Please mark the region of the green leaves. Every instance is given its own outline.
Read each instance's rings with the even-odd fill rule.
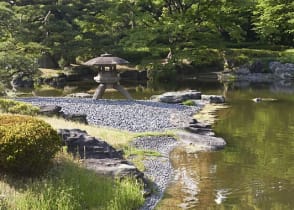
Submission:
[[[293,44],[294,38],[294,3],[287,0],[271,1],[273,0],[258,0],[256,10],[254,11],[255,19],[254,23],[256,32],[259,34],[262,39],[269,41],[273,43],[284,44]]]

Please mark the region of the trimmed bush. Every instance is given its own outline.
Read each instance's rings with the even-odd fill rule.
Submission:
[[[61,141],[57,133],[50,125],[43,121],[29,116],[13,115],[0,115],[0,168],[8,172],[24,175],[37,175],[48,168],[50,161],[61,147]]]
[[[20,114],[29,115],[35,115],[38,113],[39,109],[39,108],[30,104],[24,103],[25,102],[20,102],[8,99],[4,99],[0,98],[0,111],[8,113]]]

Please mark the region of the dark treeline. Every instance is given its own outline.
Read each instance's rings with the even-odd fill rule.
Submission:
[[[37,67],[37,59],[43,55],[50,55],[61,68],[71,63],[78,63],[94,56],[107,52],[122,56],[136,63],[142,62],[142,58],[156,59],[165,58],[170,48],[175,55],[181,51],[183,56],[192,56],[191,49],[221,49],[228,45],[252,42],[260,44],[293,46],[294,32],[294,2],[290,0],[0,0],[0,68],[2,77],[10,76],[17,71],[34,71]]]

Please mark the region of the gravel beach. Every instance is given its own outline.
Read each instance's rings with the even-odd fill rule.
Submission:
[[[158,102],[138,100],[97,100],[76,98],[54,97],[37,97],[33,98],[21,98],[16,100],[32,103],[34,105],[56,105],[62,107],[61,111],[67,114],[86,114],[88,123],[93,125],[104,126],[135,132],[158,131],[168,129],[184,127],[186,122],[190,120],[193,114],[200,110],[200,107],[192,106],[185,106],[178,104],[169,104]]]
[[[201,106],[185,106],[178,104],[168,104],[159,102],[135,100],[136,101],[124,100],[98,100],[74,98],[63,98],[40,97],[36,98],[22,98],[17,100],[31,103],[38,106],[45,105],[56,105],[62,107],[61,111],[67,114],[86,114],[89,124],[104,126],[136,132],[154,131],[158,131],[175,128],[184,128],[191,119],[191,116],[200,110]],[[153,210],[162,197],[164,192],[175,172],[169,160],[169,154],[175,147],[179,145],[178,141],[171,137],[165,136],[148,136],[138,138],[133,141],[132,146],[140,149],[151,150],[159,152],[161,156],[146,157],[144,161],[145,170],[144,175],[153,182],[154,193],[147,197],[145,203],[140,210]]]

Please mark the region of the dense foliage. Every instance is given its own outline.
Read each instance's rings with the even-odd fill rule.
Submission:
[[[56,131],[48,124],[41,120],[29,116],[13,115],[0,115],[0,166],[1,170],[24,175],[34,175],[38,174],[48,167],[49,162],[60,148],[61,145],[61,141]]]
[[[207,56],[199,56],[205,59],[196,59],[200,52],[209,48],[221,50],[229,43],[237,44],[251,42],[258,44],[264,43],[272,45],[276,44],[292,46],[294,39],[294,1],[284,0],[275,1],[269,0],[183,0],[120,0],[116,1],[110,0],[43,0],[37,1],[17,0],[13,1],[5,0],[0,2],[0,73],[2,78],[7,78],[19,71],[33,73],[37,67],[37,59],[43,56],[48,56],[61,67],[74,63],[83,61],[107,51],[126,58],[133,62],[140,63],[144,59],[148,61],[165,58],[171,48],[174,62],[187,56],[190,61],[199,64],[209,65],[215,63],[206,60]]]

